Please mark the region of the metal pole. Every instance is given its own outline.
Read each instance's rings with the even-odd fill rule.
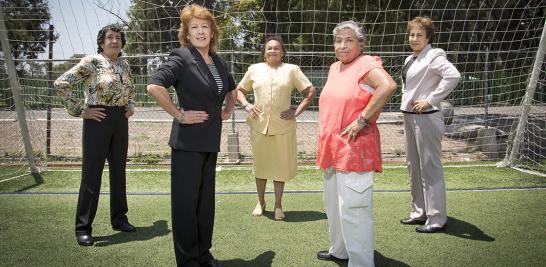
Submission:
[[[534,64],[532,73],[530,79],[526,88],[526,93],[523,100],[522,105],[523,108],[516,131],[516,133],[513,139],[513,144],[510,153],[507,152],[504,160],[497,165],[502,166],[513,166],[516,159],[519,155],[519,152],[525,130],[526,128],[528,116],[534,96],[540,74],[542,65],[544,60],[546,49],[546,19],[545,21],[541,37]]]
[[[13,96],[18,118],[19,124],[27,158],[31,172],[31,173],[35,174],[39,173],[35,160],[26,118],[25,111],[20,90],[20,85],[17,76],[16,70],[8,40],[7,29],[5,25],[5,19],[3,9],[4,8],[0,7],[0,40],[6,64],[6,68],[10,82],[11,89]]]
[[[234,108],[234,110],[231,117],[231,131],[228,135],[228,143],[227,141],[228,149],[228,161],[232,163],[239,163],[240,161],[240,154],[239,145],[238,132],[235,131],[235,114],[236,110]],[[232,73],[234,69],[234,57],[232,52],[230,55],[231,64],[230,62],[231,69]]]
[[[483,92],[484,96],[484,113],[485,127],[487,130],[489,124],[488,117],[489,97],[488,93],[489,81],[489,72],[488,74],[489,68],[489,47],[486,47],[485,59],[484,76],[484,87]]]
[[[236,112],[235,107],[232,113],[231,120],[231,132],[234,133],[235,133],[235,110]],[[234,57],[232,52],[230,55],[230,58],[231,62],[230,63],[231,71],[233,74],[234,66]],[[237,101],[237,99],[236,98],[235,101],[235,105]]]
[[[49,156],[51,153],[50,146],[51,148],[51,110],[52,102],[53,80],[53,62],[49,60],[48,64],[48,104],[47,109],[46,132],[46,156]],[[49,59],[53,59],[53,52],[54,26],[50,24],[49,29],[49,43],[48,41],[49,49]]]

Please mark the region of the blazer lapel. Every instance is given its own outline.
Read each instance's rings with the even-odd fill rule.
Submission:
[[[215,83],[211,83],[214,79],[203,58],[199,52],[198,53],[197,49],[192,47],[192,48],[188,49],[191,51],[193,57],[197,64],[197,67],[199,71],[205,80],[209,88]]]

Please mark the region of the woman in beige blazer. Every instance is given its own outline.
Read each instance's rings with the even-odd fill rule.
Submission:
[[[440,102],[458,85],[460,74],[453,64],[448,61],[446,54],[441,48],[431,48],[435,30],[432,20],[427,17],[416,17],[408,23],[407,30],[410,44],[413,54],[407,57],[402,72],[402,82],[403,80],[401,109],[404,119],[404,126],[406,141],[406,158],[411,182],[412,208],[409,217],[401,220],[401,224],[423,224],[416,228],[416,232],[427,233],[437,232],[443,230],[447,222],[444,176],[441,161],[441,142],[444,132],[444,119],[440,109]]]

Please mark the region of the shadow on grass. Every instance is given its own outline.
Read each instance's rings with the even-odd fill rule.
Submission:
[[[248,261],[241,259],[236,259],[221,261],[226,267],[256,267],[254,266],[267,267],[272,266],[273,259],[275,256],[275,252],[271,251],[267,251],[257,256],[255,259]]]
[[[444,231],[447,234],[466,239],[477,240],[482,241],[486,241],[491,242],[496,239],[488,235],[476,226],[472,224],[458,219],[453,217],[448,217],[448,223]]]
[[[379,267],[380,266],[394,266],[409,267],[409,265],[397,260],[385,257],[381,253],[376,250],[374,252],[374,260],[375,266]],[[339,266],[344,267],[348,266],[348,261],[335,261],[331,262],[334,263]]]
[[[409,265],[402,262],[394,259],[388,258],[384,256],[376,250],[374,254],[374,260],[375,266],[407,266],[409,267]]]
[[[20,189],[19,189],[14,192],[23,192],[41,185],[42,183],[43,185],[43,177],[38,173],[31,173],[32,177],[34,178],[34,182],[36,182],[32,185],[30,185]]]
[[[307,222],[312,221],[323,220],[327,219],[326,214],[322,212],[312,211],[285,211],[285,219],[282,221],[289,222]],[[263,215],[264,216],[272,220],[275,220],[273,211],[265,211]]]
[[[166,220],[160,220],[153,223],[153,225],[145,227],[136,227],[137,231],[132,233],[118,232],[112,235],[104,236],[98,236],[94,237],[95,242],[95,246],[101,247],[134,241],[141,241],[148,240],[152,239],[156,237],[168,235],[171,232],[168,228]]]

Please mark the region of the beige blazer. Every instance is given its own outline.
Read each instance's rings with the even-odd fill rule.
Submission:
[[[283,63],[276,69],[271,68],[265,63],[258,63],[250,66],[239,84],[240,88],[247,93],[254,92],[254,105],[259,108],[262,112],[257,118],[247,117],[247,122],[251,129],[262,134],[271,135],[285,134],[295,129],[296,125],[296,120],[285,120],[280,118],[280,113],[291,108],[291,97],[292,93],[295,89],[300,92],[313,85],[297,65]]]
[[[417,100],[425,99],[433,106],[427,111],[436,110],[440,110],[440,102],[458,85],[460,78],[460,73],[452,63],[448,61],[446,54],[441,48],[432,48],[430,43],[418,56],[413,64],[409,68],[406,75],[406,81],[402,86],[402,92],[401,111],[413,112],[413,102]],[[412,56],[408,56],[405,60],[404,65],[408,63]]]

